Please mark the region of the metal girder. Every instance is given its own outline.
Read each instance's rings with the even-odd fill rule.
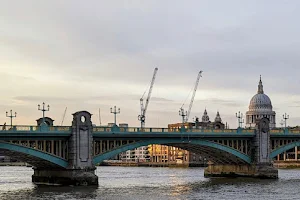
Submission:
[[[278,155],[297,146],[300,146],[300,141],[294,141],[296,142],[292,142],[279,147],[280,148],[275,149],[271,152],[270,157],[273,158]]]
[[[31,148],[28,147],[15,144],[8,143],[3,141],[0,141],[0,149],[4,156],[5,155],[10,156],[20,161],[29,163],[30,164],[36,167],[42,167],[46,168],[51,167],[61,168],[65,168],[69,165],[68,164],[67,160],[61,158],[42,151]]]
[[[240,152],[235,149],[210,141],[206,140],[192,140],[188,142],[183,142],[179,139],[173,139],[169,138],[171,139],[159,139],[145,140],[139,141],[125,145],[116,148],[106,152],[94,157],[93,161],[95,165],[96,164],[102,162],[102,161],[110,158],[120,153],[137,148],[142,146],[146,146],[152,144],[159,144],[163,145],[172,146],[178,144],[196,145],[209,147],[211,149],[216,149],[218,150],[217,155],[219,151],[222,152],[226,152],[226,154],[232,154],[243,162],[247,163],[251,163],[251,158],[248,156]]]

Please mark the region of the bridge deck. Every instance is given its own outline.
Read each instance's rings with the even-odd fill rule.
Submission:
[[[179,137],[186,136],[194,138],[217,137],[253,137],[255,134],[254,130],[246,129],[182,129],[160,128],[146,128],[142,129],[137,127],[130,127],[126,128],[120,127],[93,127],[93,133],[94,137],[109,138],[123,137],[130,138],[144,138],[155,137],[159,138],[164,137]],[[72,126],[52,126],[48,127],[34,126],[28,126],[0,126],[0,139],[6,138],[29,137],[69,137],[71,134]],[[270,130],[271,134],[271,137],[300,137],[300,131],[296,130],[280,129]]]

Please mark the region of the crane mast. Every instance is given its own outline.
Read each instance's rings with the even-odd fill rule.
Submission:
[[[195,85],[192,96],[189,106],[188,111],[186,115],[185,122],[187,122],[189,118],[193,104],[196,93],[198,86],[200,78],[201,76],[202,78],[202,72],[204,71],[200,71],[198,74]]]
[[[100,107],[99,110],[99,121],[100,127],[102,125],[101,122],[101,118]]]
[[[158,68],[155,68],[154,71],[150,86],[147,97],[145,104],[144,106],[144,99],[143,99],[146,92],[143,95],[140,99],[141,113],[138,117],[139,121],[141,121],[141,128],[144,128],[145,126],[145,119],[146,113],[149,103],[151,96],[152,91],[156,76],[156,74],[158,70]]]
[[[61,124],[62,127],[64,121],[67,109],[67,107],[66,107],[64,112]]]

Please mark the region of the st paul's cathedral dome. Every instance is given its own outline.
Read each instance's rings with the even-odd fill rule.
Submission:
[[[273,110],[272,104],[270,99],[268,95],[264,94],[263,86],[261,78],[260,79],[258,87],[258,92],[252,98],[249,105],[249,110],[246,114],[246,127],[250,128],[254,128],[256,123],[256,120],[265,117],[269,119],[270,121],[270,128],[275,128],[276,124],[276,114]]]

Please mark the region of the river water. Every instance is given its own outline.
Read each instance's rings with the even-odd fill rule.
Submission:
[[[280,179],[276,180],[263,180],[244,178],[237,178],[233,179],[225,178],[204,178],[203,174],[204,168],[178,168],[122,167],[98,167],[96,173],[99,178],[99,187],[67,187],[35,186],[31,181],[32,169],[27,167],[0,167],[0,199],[11,200],[25,200],[29,199],[36,200],[44,199],[48,200],[87,199],[108,199],[106,200],[117,199],[131,200],[138,199],[144,200],[157,199],[161,200],[170,199],[174,200],[189,199],[216,199],[229,200],[238,199],[242,200],[257,199],[300,199],[300,170],[279,170]]]

